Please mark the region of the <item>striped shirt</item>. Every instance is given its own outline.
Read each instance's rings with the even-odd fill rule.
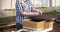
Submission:
[[[16,8],[16,23],[18,23],[22,24],[23,20],[29,17],[27,16],[22,16],[21,14],[24,12],[28,12],[28,13],[32,11],[33,11],[33,7],[30,1],[24,2],[25,3],[20,3],[19,0],[16,0],[16,6],[15,4]]]

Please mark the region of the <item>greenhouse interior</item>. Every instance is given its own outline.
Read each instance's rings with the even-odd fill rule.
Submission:
[[[29,31],[28,32],[36,32],[37,31],[37,32],[44,32],[45,30],[49,30],[48,32],[60,32],[60,0],[30,0],[36,10],[42,10],[43,13],[42,14],[43,14],[43,16],[41,16],[35,19],[35,17],[32,16],[33,17],[32,19],[35,20],[36,22],[35,22],[31,20],[31,18],[25,19],[23,21],[25,21],[23,22],[23,26],[29,27],[29,28],[25,28],[25,27],[22,29],[21,30],[24,30],[25,29],[26,31],[25,32]],[[16,29],[16,6],[15,5],[16,5],[16,0],[0,0],[0,32],[15,32],[15,31],[17,32],[20,32],[20,30],[16,31],[17,29]],[[45,19],[45,20],[38,22],[39,19],[41,20],[41,19]],[[48,28],[51,28],[51,30],[49,30]],[[34,28],[34,29],[30,29],[30,28]],[[41,29],[38,31],[39,28]],[[54,18],[51,18],[51,17],[54,17]],[[31,30],[34,30],[34,31],[31,31]],[[30,21],[30,24],[29,21]],[[50,17],[48,18],[48,17]],[[53,19],[51,20],[51,19]],[[48,21],[46,22],[46,21]],[[33,25],[31,26],[31,25]],[[50,26],[48,27],[48,26]],[[44,28],[44,27],[46,27]],[[45,18],[46,18],[46,19]],[[30,19],[30,20],[29,19]],[[25,22],[26,21],[26,22]],[[32,21],[32,22],[31,22]],[[50,23],[50,24],[49,24]],[[28,25],[27,24],[28,24]],[[30,25],[30,26],[29,25]],[[35,26],[36,25],[36,26]],[[52,28],[51,27],[52,27]]]

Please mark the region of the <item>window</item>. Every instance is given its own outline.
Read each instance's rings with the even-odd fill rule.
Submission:
[[[60,6],[60,0],[31,0],[35,7],[50,7],[53,6],[51,7]]]
[[[52,5],[53,7],[58,6],[60,6],[60,0],[52,0]]]
[[[31,0],[35,7],[49,7],[49,0],[32,0],[34,1]]]
[[[49,0],[43,0],[43,7],[49,7],[50,3],[49,5]]]

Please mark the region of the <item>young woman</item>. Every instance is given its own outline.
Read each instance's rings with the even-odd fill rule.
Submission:
[[[41,15],[42,14],[40,10],[39,12],[35,10],[34,9],[34,8],[31,2],[29,1],[31,0],[16,0],[16,26],[17,30],[18,30],[23,28],[23,24],[22,26],[23,19],[29,18],[27,17],[30,16],[34,16]]]

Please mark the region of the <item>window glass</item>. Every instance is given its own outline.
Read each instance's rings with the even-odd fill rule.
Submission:
[[[31,0],[35,7],[49,7],[49,0],[32,0],[34,1]]]

